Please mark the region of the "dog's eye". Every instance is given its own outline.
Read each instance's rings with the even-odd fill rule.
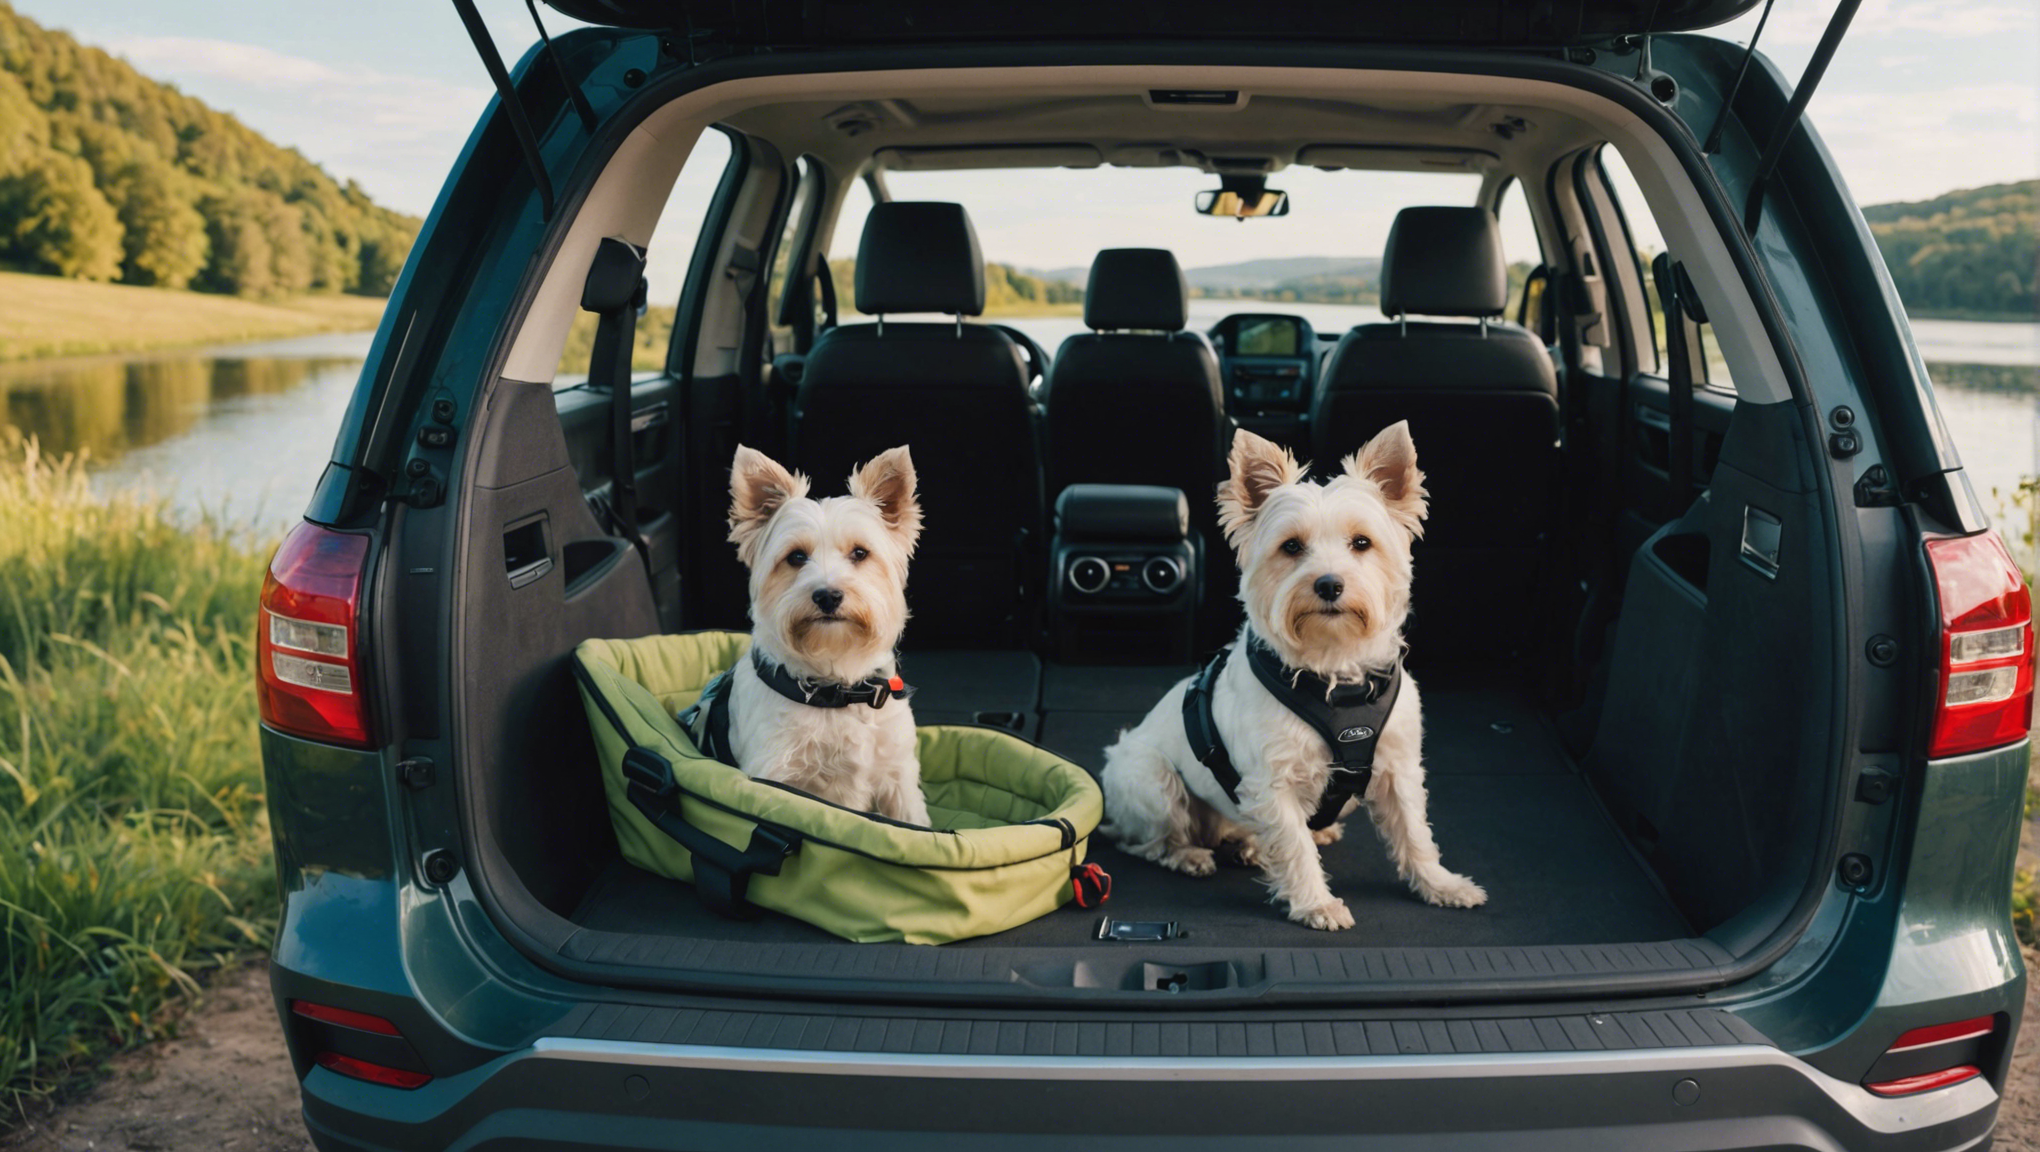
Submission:
[[[1351,546],[1354,551],[1365,551],[1371,548],[1372,543],[1370,538],[1364,535],[1356,535],[1351,542]]]
[[[866,559],[869,555],[868,550],[861,546],[857,546],[852,549],[849,554],[851,561],[860,563]]]
[[[1281,544],[1281,550],[1285,555],[1296,556],[1301,554],[1305,551],[1303,542],[1297,538],[1290,538]]]
[[[790,566],[796,568],[803,567],[810,557],[804,550],[794,550],[786,556],[786,563]]]

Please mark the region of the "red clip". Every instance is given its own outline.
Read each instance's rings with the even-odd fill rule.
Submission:
[[[1074,902],[1081,908],[1088,909],[1096,907],[1108,901],[1112,891],[1112,877],[1097,863],[1087,863],[1078,867],[1073,867],[1071,872]]]
[[[891,692],[896,694],[901,693],[905,690],[905,685],[903,679],[897,675],[893,675],[887,682],[887,686]]]

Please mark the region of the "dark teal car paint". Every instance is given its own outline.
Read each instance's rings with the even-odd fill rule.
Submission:
[[[1211,1091],[1141,1101],[1006,1072],[1027,1089],[1020,1109],[987,1078],[963,1081],[943,1127],[876,1137],[861,1124],[899,1124],[900,1111],[881,1102],[928,1093],[925,1079],[819,1075],[797,1064],[766,1071],[666,1066],[658,1054],[618,1044],[602,1057],[547,1042],[624,1003],[673,1014],[759,1011],[760,1002],[594,987],[556,975],[508,940],[463,870],[441,885],[425,882],[420,861],[433,849],[464,857],[446,791],[420,796],[398,784],[396,749],[358,753],[263,731],[262,740],[284,913],[272,961],[277,1002],[329,996],[396,1021],[437,1074],[424,1088],[401,1093],[313,1067],[288,1024],[312,1130],[321,1148],[606,1144],[733,1146],[831,1138],[888,1147],[951,1147],[961,1131],[992,1147],[997,1133],[1076,1133],[1050,1101],[1069,1097],[1165,1126],[1192,1114],[1212,1145],[1243,1137]],[[1810,1072],[1724,1056],[1690,1108],[1673,1100],[1674,1076],[1643,1060],[1634,1074],[1579,1062],[1577,1078],[1494,1061],[1433,1101],[1435,1085],[1398,1078],[1350,1089],[1380,1112],[1457,1120],[1479,1108],[1563,1115],[1569,1102],[1609,1118],[1594,1138],[1639,1143],[1658,1133],[1700,1143],[1886,1136],[1890,1147],[1958,1147],[1984,1135],[1996,1113],[1980,1081],[1915,1101],[1875,1101],[1853,1083],[1900,1032],[1973,1015],[2009,1014],[1990,1079],[2001,1084],[2027,979],[2010,923],[2008,879],[2016,852],[2029,747],[2021,745],[1927,764],[1889,749],[1859,758],[1900,775],[1898,796],[1875,808],[1849,801],[1857,770],[1838,773],[1834,846],[1872,859],[1873,880],[1851,889],[1823,861],[1804,916],[1760,972],[1697,995],[1537,1007],[1542,1013],[1718,1007],[1743,1020]],[[420,498],[401,468],[408,454],[427,459],[446,499],[459,460],[412,447],[426,396],[450,395],[466,418],[475,387],[500,361],[552,236],[493,99],[440,196],[395,290],[308,519],[372,526],[385,496]],[[1864,446],[1932,496],[1930,479],[1958,466],[1883,268],[1865,234],[1839,267],[1796,209],[1816,194],[1847,196],[1810,127],[1789,151],[1751,250],[1764,294],[1774,301],[1797,375],[1816,384],[1821,403],[1878,412],[1910,442]],[[592,137],[570,112],[560,83],[529,53],[514,70],[567,216],[615,137],[619,110],[727,72],[822,67],[820,62],[742,60],[691,71],[660,53],[658,36],[584,30],[558,41],[602,122]],[[1657,37],[1652,61],[1682,82],[1674,110],[1687,125],[1710,125],[1737,55],[1710,39]],[[1758,143],[1736,127],[1710,165],[1731,204],[1740,204]],[[833,1099],[841,1129],[773,1125],[789,1093]],[[1760,63],[1737,100],[1746,117],[1782,103],[1784,79]],[[817,1004],[802,1010],[885,1023],[885,1005]],[[1902,345],[1904,360],[1866,360],[1864,329]],[[1860,276],[1867,274],[1887,313],[1863,318]],[[1847,531],[1891,532],[1881,509],[1850,509],[1865,520]],[[1146,1130],[1084,1114],[1130,1147]],[[1626,77],[1635,57],[1604,50],[1597,68]],[[1581,1136],[1542,1131],[1511,1145],[1581,1144]],[[1863,1098],[1844,1106],[1810,1077],[1823,1074]],[[1860,325],[1844,328],[1835,294],[1848,290]],[[406,756],[445,747],[437,737],[405,743]],[[1838,604],[1838,628],[1855,651],[1862,646]],[[1970,510],[1941,508],[1943,525],[1964,523]],[[1171,47],[1152,56],[1194,59],[1197,51]],[[1854,714],[1833,718],[1838,728],[1876,721]]]

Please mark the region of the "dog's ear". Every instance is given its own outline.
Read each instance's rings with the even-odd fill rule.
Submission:
[[[882,453],[858,469],[849,479],[849,492],[852,497],[869,500],[878,506],[882,518],[908,554],[912,553],[922,526],[922,514],[917,497],[917,479],[908,448],[903,445]]]
[[[765,526],[786,502],[807,496],[809,483],[806,477],[788,470],[759,451],[740,444],[736,450],[730,474],[731,505],[728,518],[730,530],[728,539],[737,545],[739,559],[748,566],[752,563]]]
[[[1423,472],[1417,467],[1416,452],[1407,421],[1403,420],[1383,430],[1345,460],[1345,472],[1350,476],[1370,480],[1377,486],[1390,513],[1409,530],[1413,538],[1422,538],[1422,522],[1428,511]]]
[[[1235,432],[1228,460],[1229,477],[1218,485],[1217,500],[1220,526],[1235,550],[1240,547],[1255,513],[1273,491],[1282,486],[1298,482],[1304,473],[1289,451],[1245,429]]]

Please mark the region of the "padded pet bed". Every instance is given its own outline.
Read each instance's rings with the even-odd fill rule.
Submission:
[[[932,828],[921,828],[841,807],[790,787],[755,780],[701,753],[677,719],[715,675],[747,656],[749,638],[741,633],[705,632],[583,642],[575,652],[576,675],[594,732],[610,811],[623,858],[648,872],[692,883],[703,902],[724,915],[743,917],[769,907],[853,941],[943,942],[996,933],[1045,915],[1078,895],[1095,904],[1110,883],[1084,861],[1089,838],[1102,816],[1102,797],[1084,770],[1016,737],[986,727],[921,727],[918,751]]]

